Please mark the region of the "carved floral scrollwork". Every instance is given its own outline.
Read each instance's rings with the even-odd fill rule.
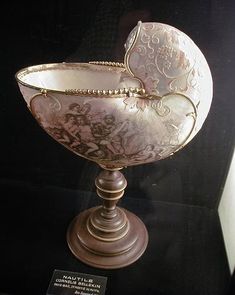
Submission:
[[[181,32],[173,27],[161,24],[151,23],[146,23],[144,24],[138,24],[139,28],[139,34],[136,38],[135,44],[126,52],[126,61],[130,70],[134,76],[140,78],[143,82],[147,93],[157,95],[163,96],[167,93],[173,92],[186,94],[188,91],[200,94],[199,84],[198,81],[200,77],[198,69],[198,61],[195,53],[193,49],[189,51],[188,48],[193,48],[192,41]]]
[[[156,112],[159,116],[163,117],[169,115],[171,111],[169,107],[165,105],[163,101],[165,99],[163,98],[159,99],[161,100],[155,101],[151,104],[152,107]]]

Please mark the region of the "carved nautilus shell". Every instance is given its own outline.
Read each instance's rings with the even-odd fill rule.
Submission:
[[[209,67],[205,58],[200,50],[190,38],[182,32],[171,26],[159,23],[143,23],[139,22],[129,35],[125,45],[126,51],[124,64],[109,62],[71,63],[47,64],[34,66],[23,69],[16,73],[16,77],[21,91],[30,110],[43,129],[56,140],[70,150],[79,155],[106,167],[119,167],[142,164],[159,160],[168,157],[183,147],[197,134],[206,118],[210,108],[212,97],[212,79]]]

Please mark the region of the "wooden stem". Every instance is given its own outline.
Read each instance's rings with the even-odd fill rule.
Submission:
[[[69,228],[67,234],[67,241],[71,250],[76,257],[87,264],[95,267],[109,269],[119,268],[130,264],[137,260],[144,252],[148,241],[148,236],[146,228],[140,219],[132,213],[115,205],[123,195],[127,182],[121,171],[104,169],[99,174],[95,181],[98,196],[103,200],[103,205],[89,209],[81,213],[74,219]]]

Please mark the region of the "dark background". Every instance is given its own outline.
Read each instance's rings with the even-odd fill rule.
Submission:
[[[172,157],[158,162],[124,169],[124,173],[128,181],[128,186],[123,204],[143,218],[152,236],[149,253],[155,253],[155,242],[163,248],[167,240],[172,242],[179,239],[179,248],[185,250],[180,263],[176,262],[177,267],[164,268],[166,262],[158,257],[147,265],[148,257],[144,264],[156,270],[155,261],[164,271],[151,272],[162,279],[159,289],[154,289],[149,280],[149,289],[141,294],[226,294],[229,284],[229,273],[218,219],[217,210],[234,148],[235,104],[234,58],[235,38],[235,2],[218,0],[178,1],[115,1],[77,1],[53,0],[27,3],[8,1],[2,10],[0,21],[1,44],[0,48],[1,58],[0,124],[1,128],[0,168],[1,220],[0,259],[1,271],[4,275],[0,284],[0,290],[14,294],[44,294],[53,271],[58,265],[65,270],[84,271],[103,275],[99,272],[76,264],[74,260],[66,264],[71,259],[62,235],[56,245],[55,233],[63,235],[69,222],[76,213],[93,204],[94,194],[94,180],[99,170],[96,164],[78,157],[58,144],[43,131],[32,117],[18,89],[14,76],[15,72],[23,67],[36,64],[69,61],[85,62],[93,60],[123,61],[125,39],[138,20],[162,22],[176,27],[191,37],[205,55],[211,69],[214,85],[214,95],[210,112],[201,130],[187,146]],[[120,278],[126,275],[121,272],[102,273],[118,283]],[[126,271],[130,277],[134,272],[140,275],[143,265],[129,267]],[[32,286],[39,275],[41,289],[32,291]],[[174,262],[180,250],[176,247],[170,259]],[[125,291],[115,291],[109,286],[109,294],[125,294]],[[169,233],[174,232],[174,227],[169,229],[175,222],[177,229],[173,236],[169,239]],[[18,285],[10,284],[10,272]],[[23,274],[29,276],[28,282],[23,282]],[[160,234],[155,241],[155,226]],[[67,253],[63,258],[58,249]],[[22,270],[22,275],[17,281],[17,274]],[[46,251],[44,256],[40,250],[40,247]],[[179,238],[178,231],[183,235]]]

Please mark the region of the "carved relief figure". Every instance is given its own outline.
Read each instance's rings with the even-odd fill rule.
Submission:
[[[124,153],[124,149],[122,145],[122,139],[120,135],[119,134],[123,128],[125,124],[124,122],[122,123],[117,124],[115,123],[115,119],[113,115],[107,115],[104,117],[103,124],[104,131],[105,136],[104,137],[100,142],[101,145],[105,145],[113,154],[122,154]]]
[[[165,118],[161,125],[166,127],[164,133],[156,135],[154,143],[143,142],[143,130],[147,130],[144,122],[139,121],[138,124],[130,118],[121,119],[116,117],[115,108],[109,113],[102,108],[97,110],[96,106],[89,103],[84,104],[75,102],[68,104],[64,109],[60,111],[60,116],[56,116],[56,121],[53,115],[46,120],[47,130],[54,138],[77,153],[81,155],[89,157],[95,160],[102,160],[103,162],[113,160],[121,166],[127,163],[137,164],[140,162],[149,162],[163,158],[165,150],[168,144],[173,151],[179,143],[178,133],[180,126],[171,123],[170,117],[167,118],[170,114],[167,107],[162,100],[153,100],[142,109],[141,112],[147,112],[149,107],[155,110],[155,114],[160,118]],[[139,108],[137,105],[133,105],[137,112],[132,112],[131,116],[138,116]],[[128,106],[126,97],[123,101],[124,110]],[[166,102],[171,98],[166,95]],[[139,149],[134,149],[137,145]],[[169,143],[169,134],[171,140]],[[143,99],[143,102],[148,101]]]
[[[79,115],[78,117],[77,115],[78,132],[80,137],[81,143],[85,144],[88,148],[88,149],[85,153],[85,155],[88,155],[93,152],[98,150],[99,148],[97,144],[95,143],[95,139],[92,133],[91,127],[90,127],[89,123],[88,123],[85,115]]]

